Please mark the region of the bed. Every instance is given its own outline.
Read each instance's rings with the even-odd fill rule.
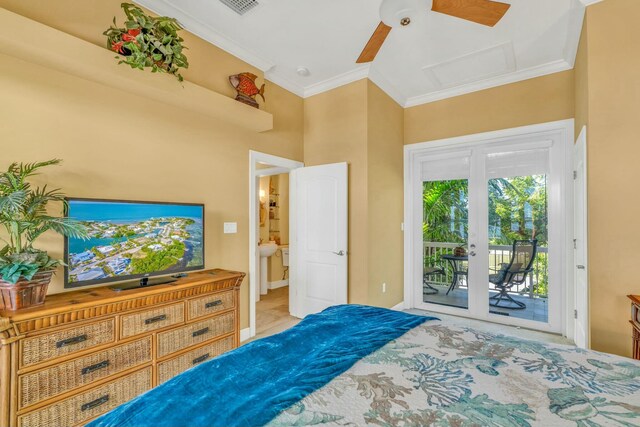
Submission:
[[[93,421],[90,426],[180,427],[195,426],[339,426],[377,425],[382,426],[499,426],[503,427],[540,426],[640,426],[640,363],[626,358],[566,346],[546,344],[449,325],[435,318],[365,306],[345,305],[333,307],[306,318],[296,326],[280,334],[258,340],[192,369],[165,383]]]

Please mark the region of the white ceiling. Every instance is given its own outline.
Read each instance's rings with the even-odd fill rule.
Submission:
[[[218,0],[135,0],[158,14],[175,17],[191,32],[264,71],[267,79],[303,97],[311,96],[366,77],[371,79],[401,105],[407,107],[573,68],[586,4],[594,0],[501,0],[513,5],[494,29],[427,10],[432,0],[425,0],[425,13],[423,18],[407,27],[392,30],[375,61],[370,64],[356,64],[355,61],[380,21],[379,12],[380,0],[259,0],[259,5],[241,17]],[[311,74],[305,78],[295,71],[301,66],[308,68]]]

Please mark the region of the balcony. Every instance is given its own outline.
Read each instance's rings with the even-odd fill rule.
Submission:
[[[430,287],[424,286],[423,302],[457,307],[468,308],[468,295],[469,285],[467,276],[461,276],[454,289],[446,294],[454,278],[452,264],[442,259],[442,255],[453,254],[459,243],[423,242],[423,253],[424,267],[439,267],[444,268],[445,274],[432,275],[427,279]],[[534,270],[522,285],[514,285],[508,294],[515,300],[525,304],[527,308],[519,310],[489,306],[491,314],[493,314],[543,322],[548,322],[548,247],[538,247],[538,252],[534,264]],[[486,275],[496,273],[490,269],[499,269],[501,264],[508,264],[512,254],[512,247],[507,245],[489,245],[489,264]],[[489,293],[487,297],[487,306],[489,302],[488,298],[498,293],[493,284],[489,283]],[[463,264],[462,269],[466,270],[467,266]]]

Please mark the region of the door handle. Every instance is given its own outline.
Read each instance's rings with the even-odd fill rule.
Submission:
[[[339,256],[344,256],[345,254],[346,253],[342,250],[338,251],[340,252],[332,252],[335,254]]]
[[[577,267],[576,265],[577,269],[584,270],[586,269],[584,265],[577,265]]]
[[[471,251],[470,253],[469,251],[469,256],[475,257],[476,256],[476,252],[475,251]]]

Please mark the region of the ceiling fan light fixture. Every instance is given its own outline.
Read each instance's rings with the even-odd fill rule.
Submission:
[[[420,15],[425,13],[424,2],[423,0],[384,0],[381,5],[380,10],[380,17],[384,24],[393,28],[405,27],[418,19]]]

